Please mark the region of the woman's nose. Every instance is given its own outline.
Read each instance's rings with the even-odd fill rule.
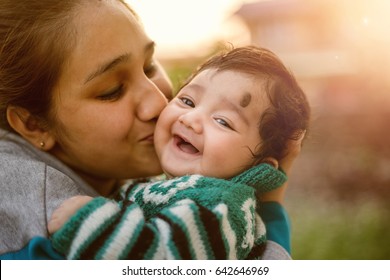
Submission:
[[[178,121],[186,127],[193,130],[195,133],[199,134],[203,132],[202,117],[201,119],[200,113],[195,111],[192,111],[182,115],[178,118]]]
[[[138,118],[143,121],[148,121],[152,120],[157,119],[163,109],[164,109],[168,102],[165,96],[158,88],[154,83],[149,80],[148,79],[144,87],[141,91],[140,101],[137,106],[136,113]]]
[[[159,89],[167,98],[168,100],[172,100],[173,96],[173,88],[172,83],[163,67],[162,66],[158,61],[155,61],[156,72],[155,73],[150,79]]]

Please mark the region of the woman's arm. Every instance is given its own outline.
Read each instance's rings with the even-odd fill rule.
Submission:
[[[268,202],[264,202],[259,204],[257,211],[263,220],[266,226],[266,232],[267,240],[273,241],[277,243],[283,247],[291,255],[291,235],[290,222],[288,214],[284,208],[281,204],[277,202],[270,201]]]
[[[65,257],[56,252],[52,246],[51,241],[47,238],[38,236],[31,239],[28,244],[19,251],[11,252],[6,253],[0,256],[0,260],[63,260]]]

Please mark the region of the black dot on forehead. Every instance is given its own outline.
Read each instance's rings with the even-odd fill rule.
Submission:
[[[242,97],[241,101],[240,102],[240,106],[244,108],[248,106],[250,104],[251,100],[251,98],[252,98],[250,93],[245,93]]]

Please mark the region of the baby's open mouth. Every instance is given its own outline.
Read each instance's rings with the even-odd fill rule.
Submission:
[[[190,143],[186,141],[182,138],[179,136],[175,135],[174,137],[176,145],[180,150],[186,153],[193,154],[199,153],[199,150]]]

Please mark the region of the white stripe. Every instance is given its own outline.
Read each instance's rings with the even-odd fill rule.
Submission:
[[[227,240],[229,246],[228,251],[229,249],[228,255],[228,259],[233,260],[237,259],[236,248],[237,238],[235,233],[233,229],[232,229],[227,216],[228,214],[228,208],[226,204],[220,204],[215,207],[213,212],[216,212],[222,215],[222,230],[223,232],[221,233]]]
[[[153,259],[167,259],[172,260],[176,259],[174,255],[169,246],[172,236],[171,229],[168,223],[161,219],[156,219],[155,222],[157,228],[159,233],[160,233],[160,240],[158,248],[158,252],[160,255],[156,254],[156,258]]]
[[[132,241],[135,231],[139,225],[144,219],[142,210],[138,207],[133,207],[128,214],[127,212],[125,219],[120,224],[120,228],[117,228],[109,245],[105,250],[102,255],[102,259],[111,260],[119,259],[124,249],[130,245],[128,244]]]
[[[187,200],[182,200],[177,204],[177,207],[172,207],[169,211],[184,223],[190,236],[190,242],[194,245],[193,248],[195,252],[195,258],[199,260],[206,259],[207,257],[206,250],[203,243],[200,232],[199,233],[198,227],[194,218],[194,214],[192,209],[190,208],[189,204],[194,204],[193,200],[185,199]]]
[[[170,188],[166,194],[157,193],[151,190],[156,184],[152,184],[144,188],[143,199],[145,203],[152,202],[158,204],[163,204],[168,202],[170,198],[172,198],[178,191],[194,187],[198,179],[203,176],[197,175],[191,175],[187,181],[180,182],[175,185],[175,181],[176,182],[184,179],[181,178],[168,180],[164,183],[158,182],[158,189],[166,189]]]
[[[70,260],[74,258],[80,246],[82,246],[99,227],[108,219],[112,218],[113,215],[119,211],[118,205],[114,202],[109,201],[97,209],[92,213],[90,215],[83,223],[78,232],[71,246],[69,256]]]
[[[266,228],[264,223],[259,214],[256,213],[255,216],[256,225],[255,238],[258,239],[266,235]]]
[[[133,188],[130,192],[131,196],[125,199],[127,199],[131,201],[135,201],[135,198],[137,194],[138,193],[142,191],[143,191],[144,188],[150,184],[149,182],[147,183],[140,183],[133,187]]]
[[[243,239],[241,246],[243,248],[253,247],[254,243],[254,226],[255,228],[254,221],[254,216],[255,200],[251,198],[248,198],[243,204],[241,208],[241,210],[244,214],[244,218],[246,222],[246,233]]]

